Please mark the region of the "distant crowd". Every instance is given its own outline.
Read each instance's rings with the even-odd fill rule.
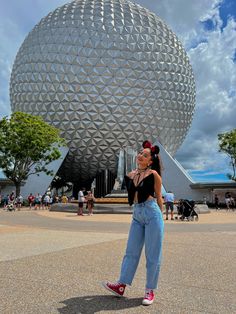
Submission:
[[[31,192],[25,200],[21,194],[20,194],[16,198],[16,194],[13,190],[11,193],[4,196],[0,195],[0,204],[3,205],[4,209],[15,209],[19,209],[24,206],[26,206],[36,210],[39,209],[49,209],[51,205],[51,204],[56,203],[63,202],[61,203],[66,203],[70,201],[70,198],[69,198],[65,195],[64,194],[60,196],[56,195],[52,196],[48,194],[40,195],[42,194],[38,193],[34,195]]]
[[[30,193],[27,198],[24,199],[20,193],[17,197],[14,191],[10,192],[12,193],[2,196],[0,193],[0,205],[2,205],[5,210],[9,210],[11,211],[16,209],[19,210],[24,206],[34,210],[41,209],[49,209],[53,203],[62,203],[66,204],[76,199],[73,196],[69,197],[64,194],[58,195],[57,194],[53,195],[47,194],[42,195],[39,193],[34,194]],[[79,191],[78,196],[78,214],[83,216],[83,208],[85,203],[86,210],[88,208],[89,215],[93,215],[93,211],[94,207],[95,199],[91,191],[86,191],[84,188]]]
[[[43,195],[37,192],[34,196],[31,192],[25,200],[21,194],[17,197],[13,190],[11,193],[4,196],[0,194],[0,205],[5,209],[12,210],[16,209],[21,210],[19,209],[23,206],[29,207],[34,210],[41,209],[49,209],[53,203],[68,203],[76,199],[72,196],[69,197],[64,194],[58,195],[56,194],[52,196],[47,193]],[[83,215],[84,205],[88,209],[89,215],[93,215],[94,204],[96,200],[92,192],[83,188],[78,191],[78,215]],[[218,195],[214,194],[213,206],[218,210],[221,208],[226,208],[227,211],[231,210],[234,211],[236,207],[236,203],[235,199],[230,192],[226,192],[225,195],[223,204],[221,196],[221,203]],[[173,216],[174,202],[175,204],[173,191],[168,191],[163,198],[164,203],[166,208],[166,219],[168,219],[168,212],[170,211],[171,216],[171,220],[174,220]],[[206,204],[208,203],[206,198],[204,198],[202,202]]]
[[[226,210],[228,211],[232,209],[234,212],[236,202],[235,201],[235,200],[231,194],[230,192],[226,192],[225,195],[225,200]],[[214,203],[215,203],[215,207],[217,210],[221,208],[220,207],[219,198],[217,194],[215,194]]]

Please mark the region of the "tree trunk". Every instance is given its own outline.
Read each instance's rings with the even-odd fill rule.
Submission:
[[[16,196],[17,198],[20,194],[21,182],[15,182],[16,194]]]

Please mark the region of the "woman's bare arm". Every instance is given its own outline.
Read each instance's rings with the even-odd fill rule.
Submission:
[[[157,204],[159,205],[161,211],[163,211],[163,201],[161,191],[162,184],[162,180],[158,173],[155,171],[153,171],[155,181],[154,179],[154,188],[157,200]]]

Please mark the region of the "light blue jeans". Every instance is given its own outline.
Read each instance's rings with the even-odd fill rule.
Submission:
[[[143,246],[145,243],[146,267],[146,289],[156,289],[160,270],[162,250],[162,246],[164,231],[164,224],[161,211],[155,199],[149,200],[142,203],[136,204],[134,206],[133,218],[130,229],[129,234],[126,251],[125,255],[123,259],[119,281],[120,283],[131,285],[139,262]]]

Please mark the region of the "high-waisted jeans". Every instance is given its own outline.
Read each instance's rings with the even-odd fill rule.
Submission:
[[[146,267],[146,288],[151,289],[156,289],[160,270],[164,229],[164,224],[161,211],[154,198],[138,204],[134,204],[133,218],[130,229],[129,234],[126,251],[122,264],[119,282],[126,284],[131,285],[139,262],[143,246],[145,243]]]

